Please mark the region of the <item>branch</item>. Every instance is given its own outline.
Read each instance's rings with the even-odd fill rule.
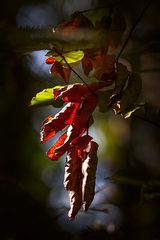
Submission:
[[[48,27],[46,28],[41,29],[31,28],[15,28],[3,30],[1,30],[1,37],[0,41],[1,49],[2,51],[11,49],[15,52],[25,53],[29,53],[33,51],[44,50],[50,50],[54,47],[53,46],[57,49],[64,49],[64,51],[69,51],[90,48],[94,47],[96,43],[96,37],[93,33],[93,36],[88,35],[88,36],[80,39],[76,38],[72,38],[68,37],[64,39],[59,35],[61,34],[56,33],[53,31],[53,27]],[[9,49],[4,49],[7,48]]]

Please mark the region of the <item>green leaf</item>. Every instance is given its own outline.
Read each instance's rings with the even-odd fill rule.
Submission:
[[[62,53],[62,54],[66,61],[66,62],[63,60],[64,59],[60,56],[54,57],[55,60],[62,63],[64,65],[66,65],[66,63],[67,62],[69,64],[77,63],[81,61],[84,56],[84,52],[80,50],[76,50],[78,51],[72,51],[64,53]]]
[[[42,91],[36,94],[36,96],[32,98],[29,106],[41,106],[52,105],[57,108],[62,107],[63,103],[64,102],[60,99],[57,99],[55,102],[53,98],[54,97],[53,92],[53,90],[59,88],[63,86],[57,86],[53,88],[49,88],[45,89]]]

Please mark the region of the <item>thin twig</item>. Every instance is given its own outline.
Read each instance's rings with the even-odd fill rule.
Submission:
[[[130,39],[130,38],[134,31],[137,25],[140,21],[148,8],[152,1],[153,0],[149,0],[139,16],[132,27],[130,32],[121,49],[117,57],[116,58],[117,63],[118,61],[118,60],[125,48],[127,44]]]

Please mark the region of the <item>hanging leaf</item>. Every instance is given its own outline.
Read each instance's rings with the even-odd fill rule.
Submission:
[[[86,212],[87,211],[90,205],[93,200],[94,196],[95,182],[96,176],[95,178],[96,172],[98,159],[97,154],[98,145],[96,142],[92,141],[90,151],[87,157],[83,162],[82,167],[83,178],[82,187],[82,192],[83,208]]]
[[[82,160],[78,157],[77,152],[76,150],[72,148],[68,152],[66,160],[65,168],[64,181],[64,185],[66,189],[69,193],[70,205],[70,209],[68,213],[69,218],[72,220],[73,220],[80,209],[82,204],[82,196],[81,187],[82,177],[81,168]]]
[[[63,103],[63,102],[60,98],[56,100],[54,100],[54,96],[53,93],[54,89],[62,88],[60,87],[62,86],[57,86],[53,88],[49,88],[45,89],[42,91],[36,94],[36,96],[32,98],[29,106],[33,107],[34,106],[42,106],[53,105],[53,106],[58,108],[62,107]]]
[[[67,133],[63,133],[65,134],[61,135],[54,145],[48,150],[47,155],[49,159],[53,161],[57,160],[66,152],[67,148],[67,146],[69,145],[65,144],[67,137]]]
[[[73,220],[82,206],[82,176],[83,178],[82,171],[82,162],[83,158],[86,153],[86,149],[92,137],[86,135],[84,136],[79,138],[79,139],[76,144],[70,147],[68,152],[67,155],[65,167],[64,182],[64,186],[69,193],[70,203],[70,209],[68,213],[69,218]]]
[[[47,141],[49,139],[57,134],[57,132],[64,130],[66,127],[72,123],[75,117],[77,109],[78,109],[79,105],[80,104],[74,103],[68,103],[62,108],[60,112],[57,113],[54,117],[50,117],[45,120],[42,125],[42,129],[40,134],[41,136],[41,143],[43,143]]]

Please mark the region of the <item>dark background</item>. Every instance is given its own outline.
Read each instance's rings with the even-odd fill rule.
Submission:
[[[49,75],[45,74],[41,76],[31,71],[26,56],[17,51],[13,47],[12,36],[10,29],[17,28],[17,17],[22,7],[30,6],[29,10],[39,5],[43,8],[45,4],[48,17],[44,25],[54,25],[72,13],[61,7],[74,5],[76,10],[85,10],[89,5],[74,1],[46,1],[32,0],[24,1],[17,0],[11,1],[7,0],[1,2],[0,13],[0,27],[1,31],[0,42],[1,55],[0,60],[0,105],[1,109],[0,126],[0,209],[0,239],[7,240],[53,239],[57,237],[65,239],[133,239],[160,240],[160,208],[159,201],[160,189],[159,185],[160,169],[160,116],[159,112],[160,102],[160,81],[159,77],[160,57],[160,18],[159,13],[160,5],[159,1],[152,1],[145,14],[138,24],[124,51],[124,56],[130,63],[133,70],[141,74],[142,80],[142,96],[148,102],[146,114],[134,115],[128,120],[122,120],[121,117],[115,117],[112,112],[107,115],[95,114],[95,124],[106,136],[106,144],[103,138],[104,149],[107,143],[108,150],[103,152],[100,163],[106,170],[129,168],[128,174],[125,180],[120,179],[116,186],[116,191],[112,195],[115,185],[111,185],[107,193],[106,202],[103,198],[103,203],[116,206],[114,218],[120,219],[118,223],[108,215],[107,222],[102,217],[100,225],[96,219],[95,212],[87,213],[90,220],[80,231],[65,230],[59,220],[64,213],[66,218],[68,209],[58,213],[53,201],[52,206],[47,203],[51,192],[61,187],[64,192],[62,181],[63,170],[59,164],[50,162],[46,157],[45,150],[40,144],[39,137],[40,124],[48,114],[45,110],[29,108],[30,99],[39,91],[46,87],[50,87],[58,83],[57,79],[53,84]],[[145,5],[147,1],[119,1],[117,7],[125,16],[127,23],[128,31],[135,22],[138,16]],[[138,179],[152,180],[152,184],[146,190],[146,195],[142,196],[141,184],[133,183]],[[50,185],[43,180],[44,169],[48,169],[51,174]],[[108,1],[91,1],[90,5],[94,7],[107,5]],[[43,23],[40,16],[36,23],[39,28]],[[136,173],[131,176],[132,168]],[[28,22],[28,16],[26,10],[26,22]],[[62,198],[55,193],[55,198]],[[61,184],[57,186],[58,178]],[[30,25],[34,26],[31,18]],[[95,222],[90,221],[93,217]],[[120,213],[118,217],[117,208]],[[54,16],[56,8],[56,17]],[[96,212],[99,209],[97,205]],[[104,215],[110,214],[104,212]],[[81,219],[83,223],[83,214]]]

